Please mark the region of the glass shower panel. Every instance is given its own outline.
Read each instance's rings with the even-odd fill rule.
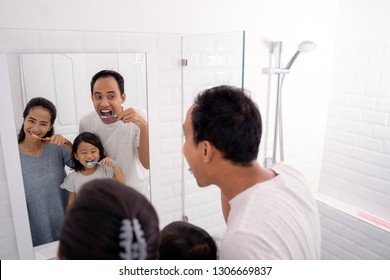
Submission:
[[[230,85],[239,87],[243,87],[244,81],[244,53],[245,32],[235,32],[200,35],[183,36],[182,51],[183,61],[182,76],[183,110],[182,114],[183,124],[185,119],[187,110],[193,103],[194,97],[201,91],[205,89],[220,85]],[[225,230],[225,223],[222,213],[220,199],[220,191],[218,187],[212,186],[205,188],[199,188],[193,175],[188,171],[190,167],[183,156],[183,207],[184,215],[188,221],[201,227],[208,231],[218,242]]]

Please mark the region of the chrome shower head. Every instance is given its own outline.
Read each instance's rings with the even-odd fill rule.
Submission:
[[[298,45],[298,49],[294,55],[290,60],[285,69],[289,70],[294,62],[295,60],[301,52],[308,52],[312,51],[316,49],[316,44],[312,41],[303,41]]]
[[[303,41],[302,43],[298,45],[298,50],[301,52],[307,52],[314,51],[316,48],[316,44],[312,41]]]

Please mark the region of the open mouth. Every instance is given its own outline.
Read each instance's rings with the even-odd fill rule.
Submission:
[[[117,116],[113,114],[112,110],[100,110],[100,117],[103,119],[116,118]]]

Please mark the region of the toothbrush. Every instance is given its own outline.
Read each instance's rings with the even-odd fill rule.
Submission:
[[[99,116],[103,119],[113,118],[117,118],[117,115],[113,114],[110,114],[106,115],[101,115]]]
[[[32,138],[43,141],[49,141],[50,143],[51,139],[52,138],[48,137],[42,138],[36,135],[31,135]],[[65,141],[64,144],[66,144],[69,142]]]
[[[100,162],[89,162],[86,164],[91,165],[95,164],[100,165]],[[109,165],[114,165],[118,163],[114,161],[109,163],[111,164]]]
[[[51,138],[47,137],[46,138],[42,138],[36,135],[31,135],[31,137],[38,140],[47,141],[51,141]]]

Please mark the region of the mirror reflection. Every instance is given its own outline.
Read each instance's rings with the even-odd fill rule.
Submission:
[[[107,177],[112,177],[130,184],[150,199],[149,174],[149,157],[146,91],[146,61],[144,53],[58,54],[33,54],[9,55],[9,66],[11,77],[11,84],[16,123],[19,134],[19,148],[32,236],[34,247],[57,239],[57,230],[62,220],[64,208],[69,201],[68,194],[75,195],[69,188],[59,189],[66,175],[64,166],[73,167],[78,163],[82,166],[72,172],[67,168],[68,177],[65,181],[74,187],[92,174],[102,174]],[[72,148],[72,142],[80,132],[92,132],[86,137],[79,137],[78,145]],[[80,175],[81,181],[76,180],[75,174]],[[103,68],[110,71],[100,72]],[[97,144],[96,138],[102,142]]]
[[[31,233],[33,245],[37,246],[57,240],[64,213],[67,197],[67,192],[59,188],[66,176],[65,165],[69,167],[74,167],[71,154],[71,143],[59,134],[54,134],[54,130],[53,125],[56,118],[56,109],[54,104],[45,98],[37,97],[31,99],[23,112],[23,122],[22,127],[18,135],[18,145],[28,212]]]

